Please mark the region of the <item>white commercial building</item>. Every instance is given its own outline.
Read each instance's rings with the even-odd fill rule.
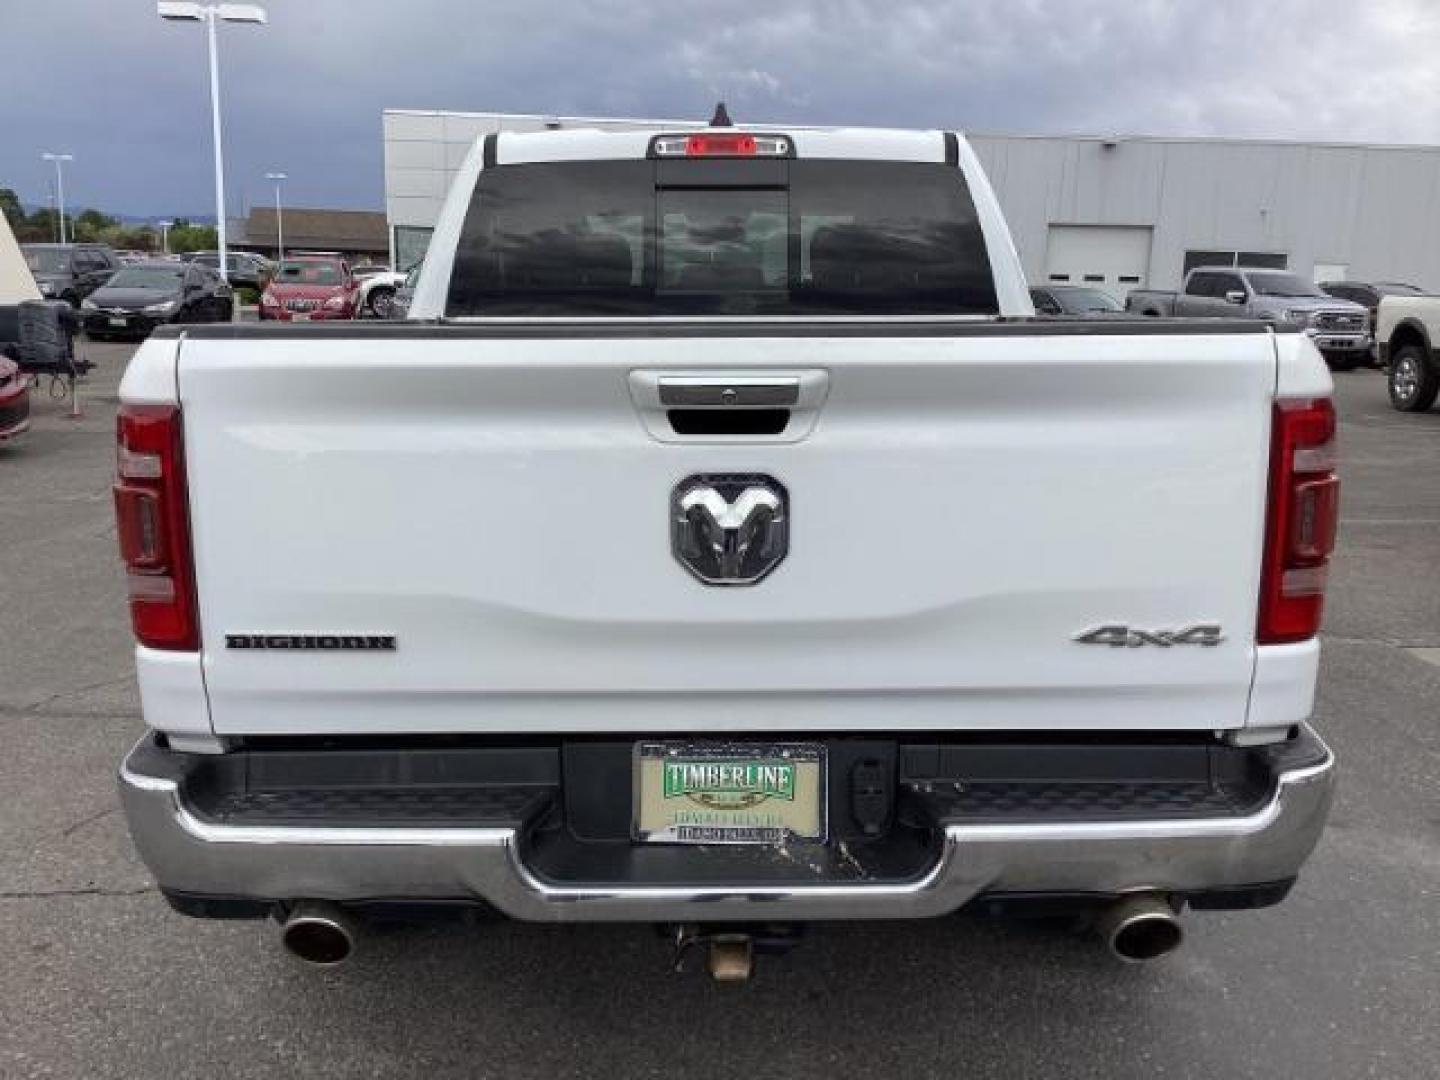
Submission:
[[[1440,147],[1141,137],[1089,138],[973,135],[968,136],[988,173],[1008,218],[1030,281],[1097,285],[1121,297],[1133,287],[1176,288],[1189,266],[1219,263],[1284,267],[1319,280],[1403,281],[1440,289]],[[693,121],[628,120],[387,109],[383,117],[386,207],[395,265],[407,267],[423,253],[452,176],[475,140],[489,132],[587,126],[611,129],[682,129],[699,125]]]

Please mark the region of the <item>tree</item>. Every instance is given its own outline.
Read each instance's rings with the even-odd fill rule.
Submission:
[[[205,250],[215,250],[218,246],[218,236],[216,228],[200,225],[193,225],[183,219],[178,219],[169,231],[170,251],[177,253]]]
[[[15,228],[16,239],[21,242],[54,242],[58,237],[58,215],[53,208],[42,208],[29,215],[23,224]]]
[[[11,188],[0,188],[0,210],[13,229],[18,229],[26,223],[27,215],[16,193]]]
[[[102,242],[103,234],[106,230],[118,227],[119,223],[116,219],[94,209],[87,209],[72,218],[74,239],[86,242]]]

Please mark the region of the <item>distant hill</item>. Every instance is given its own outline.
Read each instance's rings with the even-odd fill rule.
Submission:
[[[161,221],[186,220],[193,224],[214,226],[215,218],[213,213],[142,215],[118,213],[94,207],[126,226],[156,226]],[[48,204],[21,203],[27,214],[32,214],[43,209],[52,209]],[[92,207],[85,206],[66,205],[67,218],[75,216]]]

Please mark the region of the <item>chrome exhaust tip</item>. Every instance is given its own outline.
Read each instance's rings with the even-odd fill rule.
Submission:
[[[281,942],[286,951],[301,960],[315,966],[332,967],[343,963],[353,954],[357,938],[356,926],[352,917],[336,904],[320,901],[301,901],[293,907],[281,925]]]
[[[1184,933],[1182,925],[1173,907],[1164,897],[1154,894],[1138,894],[1118,901],[1104,911],[1097,920],[1096,930],[1114,956],[1128,963],[1140,963],[1156,959],[1175,951],[1183,941]]]

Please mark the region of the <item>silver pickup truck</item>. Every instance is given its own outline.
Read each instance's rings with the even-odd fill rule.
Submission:
[[[1257,319],[1273,324],[1283,323],[1301,327],[1312,337],[1332,370],[1349,370],[1369,360],[1372,344],[1371,329],[1368,311],[1360,304],[1331,297],[1303,277],[1281,270],[1239,267],[1201,266],[1187,273],[1182,291],[1133,290],[1126,299],[1126,310],[1135,314],[1157,317],[1183,316]]]

